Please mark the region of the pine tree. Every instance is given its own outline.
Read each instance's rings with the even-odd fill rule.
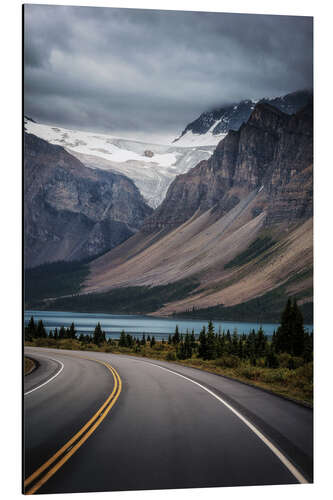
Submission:
[[[191,347],[193,351],[196,347],[196,341],[194,331],[193,329],[190,337]]]
[[[192,344],[190,336],[187,332],[185,337],[184,344],[184,350],[186,358],[185,359],[191,358],[192,356]]]
[[[173,344],[179,344],[180,340],[181,340],[179,332],[178,325],[176,325],[175,331],[172,341],[173,339]]]
[[[207,338],[207,342],[206,357],[203,359],[211,360],[216,358],[217,354],[216,345],[216,341],[213,322],[210,320],[208,325]]]
[[[156,343],[155,338],[153,335],[150,342],[150,347],[153,347]]]
[[[119,347],[126,347],[127,340],[126,339],[126,335],[124,330],[122,330],[120,336],[119,343]]]
[[[237,355],[238,353],[239,342],[238,337],[237,330],[235,329],[232,336],[231,347],[231,352],[233,355]]]
[[[59,337],[58,333],[58,329],[56,328],[55,327],[54,334],[54,338],[56,341]]]
[[[206,359],[207,353],[207,342],[206,329],[204,325],[199,335],[199,343],[198,354],[200,358]]]
[[[281,323],[276,333],[274,340],[275,348],[277,352],[286,352],[295,356],[301,356],[304,352],[306,338],[303,325],[303,317],[295,299],[292,303],[289,297],[285,308],[281,316]]]
[[[145,334],[143,334],[141,341],[141,345],[145,346],[146,345],[146,341]]]
[[[61,327],[59,331],[59,339],[64,339],[66,334],[66,332],[64,326],[61,326]]]
[[[25,326],[25,340],[30,341],[34,338],[36,337],[37,330],[36,327],[33,316],[31,316],[31,317],[27,326],[26,328]]]
[[[70,327],[69,330],[69,335],[68,333],[69,338],[75,339],[76,337],[76,333],[77,333],[75,329],[74,322],[72,322]]]
[[[101,327],[100,322],[98,322],[94,330],[93,337],[93,343],[97,345],[99,345],[105,342],[105,332],[102,331]]]
[[[36,337],[39,338],[46,338],[47,336],[47,334],[43,324],[43,321],[41,320],[39,320],[37,326]]]
[[[293,325],[292,348],[292,354],[295,356],[299,356],[303,355],[305,346],[305,333],[303,325],[303,317],[301,312],[297,304],[297,302],[294,298],[293,305]]]

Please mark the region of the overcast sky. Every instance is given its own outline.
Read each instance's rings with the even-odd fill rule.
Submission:
[[[40,122],[137,138],[173,139],[194,119],[203,111],[247,98],[282,95],[299,89],[312,88],[312,18],[302,17],[248,15],[191,12],[57,6],[25,5],[25,113]]]

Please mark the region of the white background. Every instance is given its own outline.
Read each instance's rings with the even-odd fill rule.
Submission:
[[[301,15],[314,16],[315,36],[315,326],[314,330],[316,363],[315,376],[315,485],[290,486],[151,491],[95,494],[100,498],[132,500],[151,499],[219,499],[223,496],[231,500],[244,498],[252,500],[289,498],[306,500],[330,498],[333,492],[332,455],[332,386],[333,378],[332,309],[332,207],[333,163],[332,125],[333,119],[332,107],[333,95],[332,68],[332,8],[326,0],[308,1],[304,0],[252,1],[175,0],[99,1],[59,1],[45,2],[51,4],[154,8],[232,12]],[[2,0],[1,5],[1,60],[0,97],[1,153],[0,157],[1,207],[1,270],[0,281],[1,327],[0,372],[1,390],[1,445],[0,449],[1,493],[3,499],[19,498],[21,485],[21,230],[21,86],[21,2],[17,0]],[[77,494],[74,498],[91,499],[93,494]],[[69,495],[45,497],[71,499]]]

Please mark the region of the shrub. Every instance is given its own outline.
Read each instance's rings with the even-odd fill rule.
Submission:
[[[231,355],[227,356],[224,356],[220,358],[216,359],[215,363],[217,366],[229,368],[237,368],[240,364],[240,360],[237,356]]]
[[[267,383],[274,383],[283,384],[287,383],[290,378],[292,375],[291,371],[287,369],[279,368],[280,369],[265,370],[262,374],[261,380]]]
[[[176,355],[173,351],[169,351],[166,355],[165,359],[168,361],[175,361],[176,359]]]
[[[238,373],[242,376],[248,379],[253,380],[258,380],[260,379],[263,372],[263,370],[259,368],[249,366],[245,366],[240,368]]]

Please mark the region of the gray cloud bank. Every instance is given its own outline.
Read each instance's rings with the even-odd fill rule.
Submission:
[[[312,18],[302,17],[233,14],[104,8],[26,5],[24,19],[25,113],[39,121],[66,127],[84,129],[136,137],[150,136],[174,138],[187,124],[205,110],[247,98],[281,95],[299,89],[312,88],[313,55],[312,50]]]

